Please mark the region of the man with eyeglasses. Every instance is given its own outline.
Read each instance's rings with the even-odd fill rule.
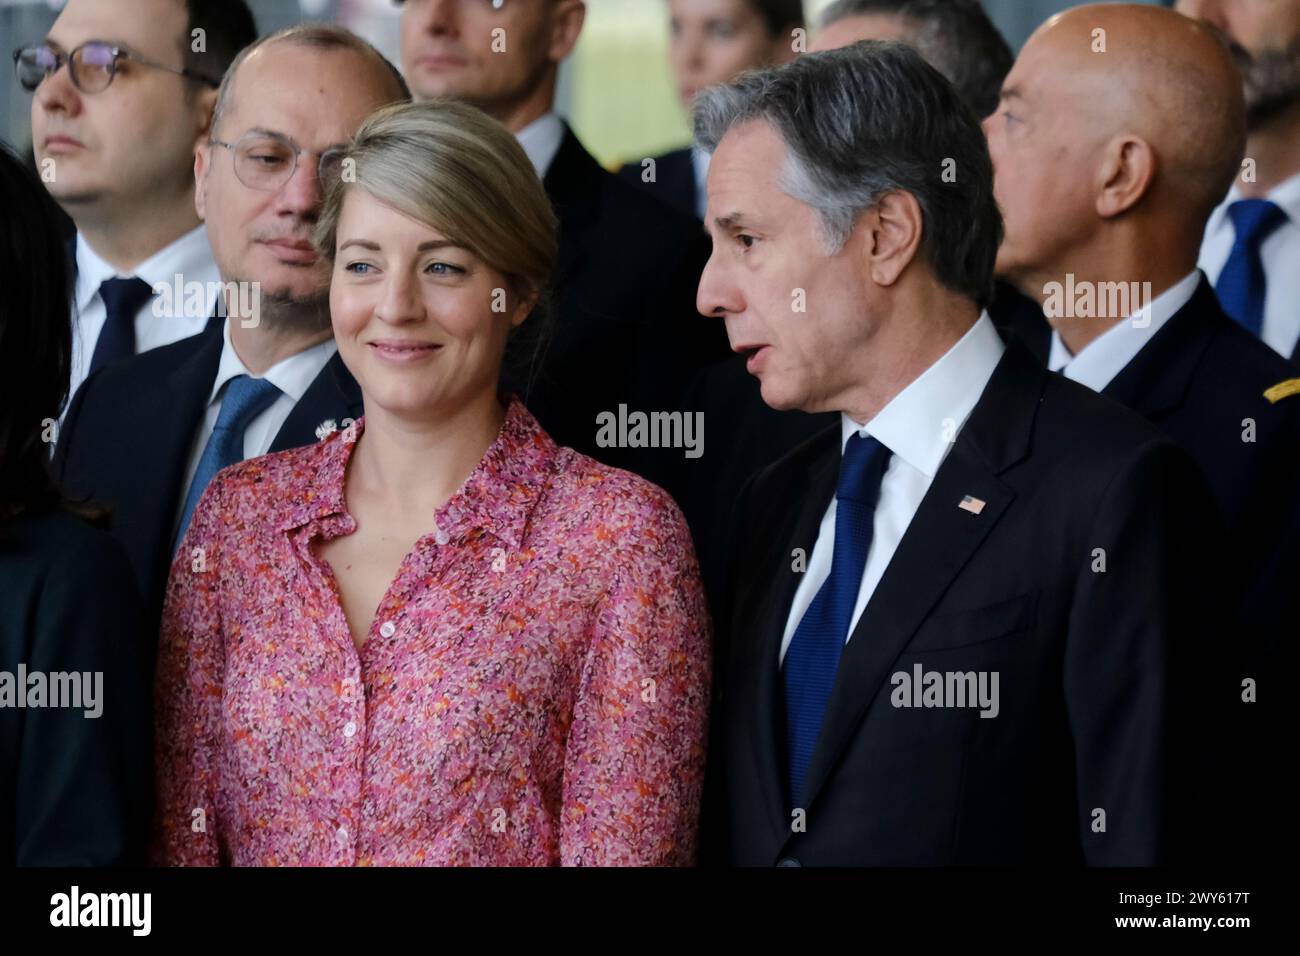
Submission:
[[[348,31],[333,26],[299,26],[257,41],[237,58],[222,83],[208,137],[195,154],[196,205],[221,274],[224,320],[196,335],[97,372],[86,383],[70,407],[56,455],[56,470],[70,491],[88,494],[114,510],[114,531],[131,559],[152,625],[156,625],[175,548],[208,481],[221,468],[250,457],[316,442],[323,428],[342,428],[362,415],[361,392],[336,353],[328,307],[330,269],[309,242],[341,148],[375,109],[410,97],[401,75],[377,50]]]
[[[211,303],[179,302],[153,295],[156,287],[194,282],[206,289],[218,276],[194,203],[193,150],[206,135],[221,76],[239,51],[256,37],[254,20],[244,0],[69,0],[44,40],[13,52],[14,66],[20,85],[33,94],[31,121],[36,162],[49,191],[76,225],[73,353],[70,395],[90,373],[134,354],[191,336],[205,327]]]

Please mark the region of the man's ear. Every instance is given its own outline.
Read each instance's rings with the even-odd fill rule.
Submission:
[[[548,54],[550,61],[558,65],[570,55],[579,37],[585,20],[586,6],[584,0],[558,0],[551,14],[551,36]]]
[[[895,283],[917,255],[923,234],[923,215],[916,198],[908,191],[894,190],[884,194],[873,208],[862,217],[855,229],[867,231],[863,237],[863,253],[868,274],[877,285],[889,286]]]
[[[210,134],[215,107],[219,94],[219,90],[205,88],[196,95],[196,110],[197,122],[196,143],[206,140]]]
[[[1135,206],[1149,190],[1155,177],[1158,160],[1154,150],[1148,142],[1136,136],[1124,135],[1113,138],[1103,149],[1103,161],[1098,174],[1097,214],[1104,219],[1120,215]]]
[[[212,159],[211,154],[212,147],[205,141],[195,145],[194,156],[195,200],[195,209],[200,220],[205,220],[206,192],[206,180]]]

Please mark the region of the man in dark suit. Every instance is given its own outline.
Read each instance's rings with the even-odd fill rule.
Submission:
[[[1253,749],[1280,729],[1284,646],[1300,619],[1300,396],[1300,371],[1223,313],[1210,282],[1197,268],[1198,245],[1207,218],[1238,170],[1247,128],[1239,78],[1230,56],[1204,26],[1171,11],[1144,6],[1116,5],[1071,11],[1045,25],[1028,41],[1007,80],[1002,111],[985,122],[1007,229],[996,267],[1047,312],[1020,314],[1017,333],[1048,367],[1142,414],[1193,456],[1208,481],[1229,530],[1229,547],[1218,568],[1238,611],[1226,646],[1224,698],[1239,729],[1229,740],[1248,766],[1276,766],[1276,755]],[[1243,815],[1270,831],[1280,822],[1280,806],[1263,812],[1282,786],[1263,785]],[[1142,36],[1140,46],[1119,44],[1103,59],[1087,51],[1095,28],[1115,37]],[[1262,832],[1239,843],[1265,845]],[[1180,108],[1190,96],[1199,106],[1191,113]],[[1259,692],[1244,701],[1246,680]]]
[[[530,157],[557,211],[560,229],[549,343],[525,332],[507,355],[507,386],[518,393],[554,440],[614,465],[629,468],[679,492],[682,448],[631,448],[603,443],[596,417],[626,404],[631,412],[681,411],[682,394],[691,371],[726,354],[725,340],[714,324],[703,322],[694,310],[694,291],[708,248],[697,221],[648,196],[602,168],[553,109],[558,69],[577,41],[585,15],[583,0],[557,0],[549,3],[461,4],[430,0],[404,2],[401,22],[403,66],[416,98],[450,97],[476,105],[514,132]]]
[[[111,362],[194,335],[203,329],[211,298],[200,308],[184,308],[152,293],[160,287],[171,288],[178,274],[207,288],[219,275],[194,205],[193,154],[196,144],[207,137],[220,79],[239,51],[257,37],[254,17],[243,0],[69,0],[42,42],[36,37],[15,56],[19,84],[32,92],[31,116],[34,154],[46,188],[76,226],[70,246],[74,267],[72,394],[90,373]]]
[[[699,90],[727,82],[745,70],[758,69],[787,62],[805,48],[797,38],[806,33],[802,0],[669,0],[669,57],[679,101],[688,112]],[[708,153],[688,145],[656,156],[630,161],[619,170],[618,176],[698,220],[703,217],[705,208],[704,184],[708,166]]]
[[[624,181],[651,194],[685,214],[698,218],[706,202],[702,183],[707,173],[707,165],[696,158],[699,154],[689,146],[669,151],[657,156],[646,158],[653,161],[653,167],[644,161],[626,163],[618,169],[618,176]]]
[[[700,97],[696,139],[711,152],[708,221],[715,248],[699,286],[700,311],[721,317],[772,407],[839,412],[842,421],[755,476],[739,498],[725,613],[705,837],[723,858],[740,865],[1072,864],[1145,865],[1175,857],[1184,818],[1199,798],[1183,753],[1215,592],[1195,554],[1222,534],[1208,491],[1186,454],[1136,415],[1040,367],[1020,345],[1004,346],[981,306],[988,299],[1001,228],[987,147],[976,119],[941,75],[903,44],[870,42],[806,57]],[[947,158],[961,171],[947,183],[933,173]],[[790,310],[791,291],[806,296],[806,314]]]
[[[709,454],[692,463],[681,504],[693,531],[706,586],[716,607],[722,572],[729,561],[725,512],[718,502],[732,500],[747,477],[829,426],[837,417],[830,413],[810,415],[795,411],[778,411],[767,406],[759,395],[758,383],[746,372],[743,358],[733,358],[700,371],[689,388],[690,404],[703,410],[706,421],[727,422],[726,428],[713,430]],[[897,39],[915,48],[930,64],[952,82],[960,98],[981,118],[996,108],[1001,83],[1014,58],[1008,45],[976,0],[838,0],[822,10],[820,30],[812,46],[813,52],[838,48],[863,39]],[[996,324],[1010,321],[1018,296],[1006,295],[1000,287],[996,298],[988,306]]]
[[[1300,3],[1263,0],[1175,0],[1176,11],[1208,22],[1226,43],[1240,71],[1247,112],[1248,137],[1238,176],[1206,223],[1198,262],[1216,289],[1225,312],[1283,356],[1300,365],[1300,271],[1294,267],[1300,259]]]
[[[174,551],[205,486],[217,469],[252,456],[314,442],[329,427],[343,427],[362,413],[359,389],[336,354],[328,310],[329,268],[310,245],[322,198],[320,174],[331,151],[345,144],[371,111],[408,96],[399,74],[377,51],[347,31],[328,26],[284,30],[251,46],[235,62],[222,85],[210,141],[196,153],[197,202],[223,281],[224,318],[214,317],[200,334],[133,357],[92,375],[74,397],[55,453],[60,473],[70,492],[88,495],[114,511],[114,531],[130,556],[151,622],[156,624]]]

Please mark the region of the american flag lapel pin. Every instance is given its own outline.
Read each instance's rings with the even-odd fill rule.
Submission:
[[[977,515],[981,514],[986,504],[984,500],[966,494],[961,501],[958,507],[971,513]]]

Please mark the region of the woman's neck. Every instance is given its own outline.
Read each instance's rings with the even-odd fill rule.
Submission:
[[[476,468],[500,431],[506,413],[493,388],[481,397],[443,415],[420,419],[394,415],[367,402],[364,428],[348,470],[348,494],[364,494],[377,508],[399,514],[430,515],[450,498]]]

